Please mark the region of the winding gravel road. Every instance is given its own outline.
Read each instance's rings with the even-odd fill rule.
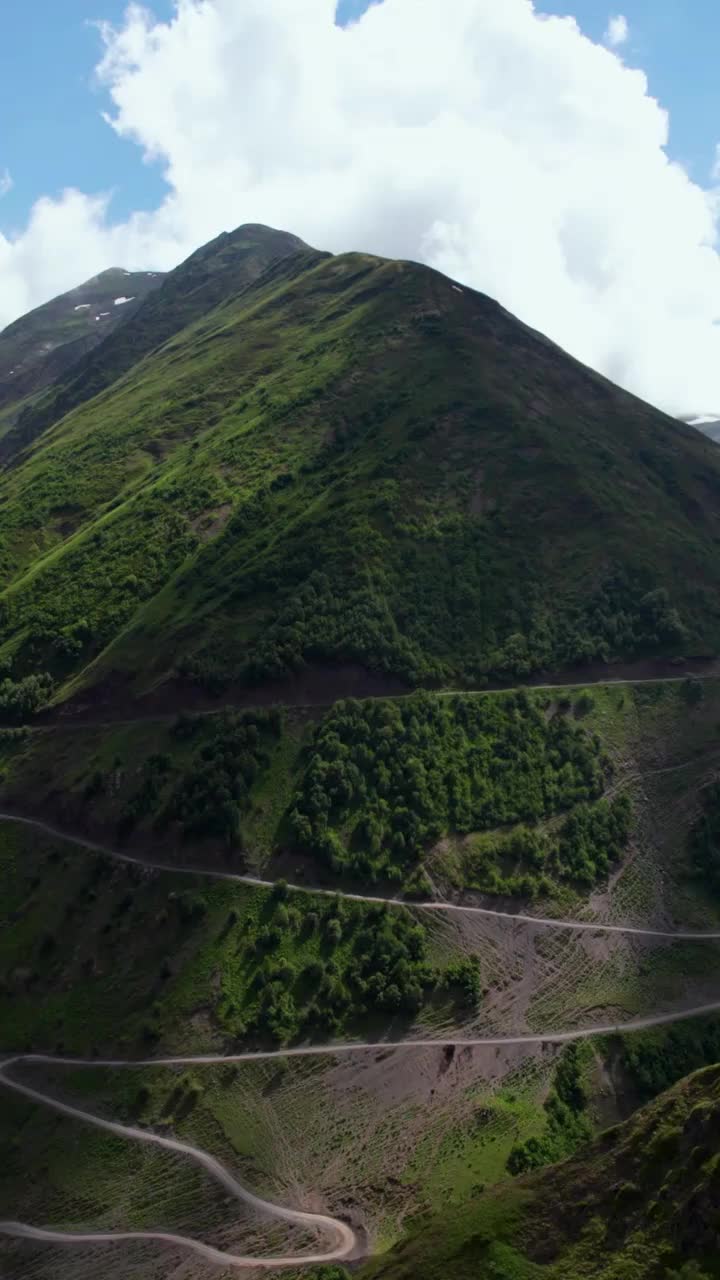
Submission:
[[[421,692],[428,692],[437,697],[446,698],[472,696],[491,697],[520,692],[566,692],[604,686],[622,687],[635,685],[680,684],[690,679],[706,682],[720,679],[720,657],[660,662],[655,673],[649,672],[646,660],[619,666],[609,665],[569,673],[569,678],[563,679],[559,673],[529,680],[524,684],[492,687],[423,689],[418,687],[395,692],[388,691],[376,692],[355,688],[339,694],[335,698],[300,696],[292,688],[276,689],[276,696],[269,698],[261,692],[246,690],[243,698],[190,709],[188,714],[204,717],[269,707],[280,707],[309,712],[327,709],[344,699],[355,699],[367,702],[379,700],[406,700]],[[84,719],[81,711],[62,703],[48,710],[54,718],[24,726],[31,732],[44,733],[56,731],[124,727],[145,723],[174,723],[179,710],[166,711],[158,708],[130,718],[121,712],[113,717],[110,708]]]
[[[329,1237],[328,1249],[310,1254],[269,1257],[245,1256],[222,1250],[191,1237],[161,1231],[103,1232],[63,1232],[12,1221],[0,1222],[0,1234],[41,1243],[69,1246],[153,1242],[189,1251],[204,1261],[227,1268],[278,1270],[333,1263],[362,1255],[362,1241],[350,1225],[331,1216],[292,1209],[261,1198],[243,1186],[215,1157],[197,1147],[148,1130],[119,1124],[69,1104],[20,1082],[10,1073],[13,1067],[30,1064],[56,1067],[125,1069],[157,1067],[196,1067],[302,1057],[332,1056],[383,1051],[404,1052],[452,1045],[457,1048],[520,1046],[566,1043],[602,1035],[635,1032],[720,1012],[720,1000],[678,1011],[644,1017],[624,1024],[610,1024],[539,1034],[501,1036],[330,1044],[224,1055],[179,1056],[139,1060],[73,1058],[40,1054],[15,1055],[0,1063],[0,1086],[65,1116],[131,1141],[153,1145],[184,1156],[199,1165],[232,1197],[260,1213]],[[684,929],[666,930],[588,921],[562,920],[439,901],[408,901],[290,883],[289,891],[342,898],[353,901],[411,907],[427,911],[460,912],[511,921],[519,924],[578,932],[623,934],[664,940],[719,941],[720,930],[703,932]],[[80,835],[71,834],[42,820],[15,813],[0,811],[0,822],[18,823],[91,852],[128,864],[160,871],[272,888],[274,883],[258,877],[197,867],[182,867],[125,853]],[[652,772],[673,772],[688,765],[678,765]]]
[[[8,1074],[15,1065],[28,1064],[54,1067],[128,1069],[156,1067],[196,1067],[303,1057],[335,1056],[355,1053],[403,1051],[451,1046],[459,1048],[518,1046],[565,1043],[603,1035],[635,1032],[719,1012],[720,1000],[678,1011],[645,1017],[623,1024],[606,1024],[580,1029],[518,1036],[460,1037],[449,1040],[415,1039],[403,1041],[354,1042],[224,1055],[178,1056],[142,1060],[80,1059],[39,1054],[17,1055],[0,1062],[0,1086],[73,1119],[129,1140],[152,1145],[187,1157],[207,1171],[232,1197],[267,1216],[329,1235],[334,1244],[324,1252],[274,1257],[252,1257],[221,1250],[196,1239],[170,1232],[152,1231],[79,1233],[62,1232],[11,1221],[0,1222],[0,1234],[47,1244],[78,1245],[116,1244],[133,1241],[155,1242],[190,1251],[207,1262],[235,1269],[256,1268],[275,1270],[327,1264],[360,1256],[363,1244],[352,1226],[331,1216],[292,1209],[264,1199],[249,1191],[212,1155],[188,1143],[143,1129],[119,1124],[69,1104],[18,1081]]]
[[[720,941],[720,930],[701,931],[685,929],[663,929],[589,921],[565,920],[442,901],[393,898],[342,891],[337,889],[290,883],[286,886],[290,892],[341,898],[350,901],[407,907],[435,912],[460,913],[505,920],[525,925],[566,931],[617,934],[676,941]],[[78,847],[128,865],[175,874],[239,883],[272,890],[275,882],[244,874],[190,866],[177,866],[170,863],[124,853],[80,835],[72,834],[41,820],[6,811],[0,811],[0,822],[16,823],[33,828],[48,836],[65,841]],[[671,772],[686,765],[653,772]]]
[[[326,1250],[312,1254],[262,1258],[239,1255],[215,1248],[195,1239],[169,1232],[149,1231],[86,1233],[59,1232],[16,1222],[0,1222],[0,1233],[37,1241],[69,1245],[153,1241],[188,1249],[206,1261],[227,1267],[240,1268],[258,1267],[273,1269],[325,1264],[349,1258],[359,1247],[358,1237],[350,1226],[330,1216],[296,1210],[265,1200],[248,1190],[215,1158],[201,1149],[175,1139],[108,1120],[68,1104],[21,1083],[6,1074],[12,1066],[24,1061],[55,1063],[50,1057],[33,1056],[13,1058],[0,1066],[0,1085],[72,1119],[86,1123],[122,1138],[153,1145],[186,1156],[204,1169],[231,1196],[263,1214],[328,1235],[335,1243]],[[88,1061],[74,1063],[75,1066],[89,1066],[94,1064]],[[132,1063],[115,1063],[114,1066],[130,1066]]]

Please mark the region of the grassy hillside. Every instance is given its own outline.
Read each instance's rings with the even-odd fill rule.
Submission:
[[[190,1052],[189,1044],[207,1048],[250,1042],[269,1045],[301,1040],[406,1031],[415,1021],[470,1016],[481,996],[478,964],[456,954],[453,963],[437,949],[424,921],[408,910],[287,894],[281,882],[274,891],[152,873],[79,853],[61,842],[27,837],[22,831],[4,828],[0,845],[2,936],[0,943],[0,1008],[3,1052],[22,1051],[27,1045],[87,1054],[97,1049],[123,1049],[132,1057],[162,1045]]]
[[[98,394],[145,356],[178,332],[241,291],[261,275],[271,263],[285,256],[313,252],[295,236],[255,226],[244,226],[232,233],[224,233],[197,251],[179,268],[165,277],[151,276],[160,287],[157,297],[149,299],[126,333],[117,335],[99,351],[88,354],[62,376],[57,373],[46,395],[23,413],[14,444],[27,444],[71,409]]]
[[[684,1006],[715,997],[716,947],[518,929],[512,922],[439,918],[416,908],[381,908],[198,878],[131,867],[3,823],[0,831],[0,1007],[4,1048],[128,1056],[219,1051],[332,1038],[431,1035],[441,1042],[433,1049],[392,1054],[391,1046],[337,1060],[142,1072],[50,1071],[46,1087],[99,1113],[187,1136],[241,1171],[250,1186],[293,1204],[304,1195],[363,1224],[376,1251],[421,1228],[420,1248],[441,1275],[457,1265],[490,1266],[473,1225],[480,1188],[501,1183],[513,1206],[527,1182],[512,1175],[575,1152],[612,1111],[626,1112],[718,1052],[718,1022],[694,1023],[565,1052],[547,1047],[457,1050],[442,1043],[464,1030],[480,1034],[586,1025]],[[232,865],[259,846],[268,858],[279,823],[320,767],[328,786],[327,749],[333,737],[362,745],[367,714],[372,746],[384,741],[376,717],[387,720],[390,764],[413,744],[434,805],[457,804],[464,793],[440,787],[446,766],[458,782],[493,782],[482,803],[515,805],[522,796],[559,800],[558,782],[575,785],[586,767],[612,785],[635,776],[631,857],[624,853],[602,914],[649,923],[657,912],[703,923],[713,908],[692,869],[696,839],[706,848],[702,796],[712,824],[712,794],[702,786],[712,775],[720,691],[709,681],[700,700],[685,684],[459,697],[419,694],[400,701],[338,706],[322,717],[261,711],[123,725],[3,733],[4,794],[31,807],[163,856],[172,850],[161,814],[172,805],[179,859]],[[0,1177],[0,1215],[79,1228],[177,1227],[210,1239],[227,1239],[227,1207],[181,1162],[167,1162],[0,1094],[0,1136],[9,1154]],[[76,1252],[49,1250],[32,1260],[36,1280],[86,1280]],[[261,1254],[271,1248],[275,1228],[242,1223],[232,1208],[234,1237]],[[28,1246],[0,1242],[3,1271],[16,1280],[28,1265]],[[368,758],[363,804],[377,804],[378,756]],[[423,1225],[441,1203],[455,1216],[447,1234]],[[494,1265],[522,1265],[500,1238],[488,1255]],[[151,1251],[135,1263],[134,1279],[151,1280],[159,1258]],[[554,1219],[573,1185],[568,1179],[544,1205]],[[632,1242],[623,1244],[615,1280],[627,1275]],[[575,1253],[563,1276],[582,1275],[586,1257]],[[124,1277],[122,1255],[107,1254],[108,1273]],[[466,733],[477,749],[488,741],[472,775]],[[246,848],[227,850],[238,820]],[[312,866],[295,851],[287,871]],[[465,1232],[473,1241],[449,1261]],[[512,750],[518,737],[528,750],[520,760]]]
[[[83,372],[83,397],[89,388],[106,388],[56,422],[65,391],[49,412],[53,424],[0,484],[0,548],[5,589],[0,600],[4,652],[16,676],[48,670],[61,692],[109,682],[139,692],[171,678],[219,689],[288,675],[304,665],[346,660],[417,683],[521,677],[542,667],[565,666],[595,658],[715,651],[720,636],[717,493],[720,491],[720,461],[712,443],[603,381],[486,299],[414,264],[351,255],[331,259],[289,244],[279,260],[273,232],[249,228],[189,260],[94,357],[99,379]],[[202,270],[203,253],[214,267],[197,291],[184,292],[183,272]]]
[[[623,1126],[605,1133],[594,1145],[570,1161],[487,1193],[458,1213],[451,1212],[417,1225],[402,1244],[361,1271],[362,1277],[395,1280],[422,1275],[424,1280],[467,1280],[486,1274],[497,1280],[535,1280],[586,1276],[606,1280],[653,1280],[657,1277],[709,1278],[720,1275],[718,1252],[720,1237],[718,1134],[720,1130],[720,1068],[714,1067],[689,1078]]]

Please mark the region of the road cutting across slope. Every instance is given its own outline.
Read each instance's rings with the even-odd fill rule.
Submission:
[[[404,899],[400,897],[386,897],[302,884],[287,883],[288,892],[339,898],[347,901],[410,908],[430,912],[461,913],[537,927],[568,931],[626,935],[670,941],[720,941],[720,929],[705,931],[682,929],[663,929],[621,924],[553,918],[444,901]],[[17,823],[34,829],[49,837],[62,840],[85,850],[125,864],[168,873],[244,884],[255,888],[272,889],[276,882],[251,875],[190,866],[181,866],[116,850],[109,846],[78,834],[70,833],[41,820],[6,811],[0,811],[0,822]],[[654,771],[658,773],[673,771],[669,769]],[[688,767],[684,765],[671,768]]]
[[[442,1038],[300,1046],[287,1049],[250,1051],[233,1055],[178,1056],[138,1060],[108,1059],[78,1059],[40,1054],[13,1055],[0,1065],[0,1086],[81,1123],[92,1125],[128,1140],[150,1144],[189,1158],[205,1170],[230,1196],[265,1215],[327,1236],[330,1242],[326,1251],[261,1258],[232,1253],[191,1237],[165,1231],[93,1232],[64,1232],[14,1221],[0,1222],[0,1234],[42,1243],[68,1246],[114,1244],[145,1241],[188,1251],[205,1262],[232,1269],[257,1268],[267,1270],[291,1269],[352,1259],[361,1255],[363,1244],[351,1226],[332,1216],[293,1209],[262,1198],[247,1189],[214,1157],[196,1146],[144,1129],[123,1125],[69,1104],[20,1082],[10,1074],[12,1068],[27,1064],[57,1067],[120,1069],[201,1067],[300,1057],[333,1057],[358,1053],[397,1052],[446,1047],[469,1048],[561,1044],[597,1036],[638,1031],[720,1012],[720,1000],[687,1009],[644,1017],[625,1024],[607,1024],[555,1032],[510,1036]],[[504,920],[520,925],[583,932],[624,934],[666,940],[695,941],[720,941],[720,931],[669,930],[591,921],[562,920],[444,901],[412,901],[291,883],[287,889],[297,893],[338,896],[351,901],[410,907],[425,911],[460,912]],[[174,874],[198,876],[272,890],[274,882],[253,876],[198,867],[180,867],[119,851],[86,837],[69,833],[42,820],[15,813],[0,811],[0,822],[18,823],[88,851],[122,863]],[[650,771],[654,774],[671,773],[698,763],[694,761]],[[629,775],[614,786],[613,791],[649,775]]]
[[[278,689],[274,697],[262,688],[244,690],[244,696],[207,706],[199,705],[184,709],[190,715],[203,717],[275,707],[309,712],[329,709],[344,699],[402,701],[424,691],[441,698],[466,697],[492,697],[521,692],[570,692],[595,687],[618,687],[661,684],[679,685],[689,680],[707,682],[720,679],[720,657],[709,659],[690,659],[680,664],[670,661],[663,666],[664,674],[647,674],[647,661],[622,665],[613,675],[614,668],[570,672],[567,679],[561,679],[560,674],[529,680],[524,684],[469,688],[439,688],[409,687],[402,691],[373,692],[366,689],[349,689],[335,698],[299,696],[290,689]],[[77,708],[59,702],[40,714],[52,717],[23,727],[32,732],[52,732],[58,729],[80,730],[125,727],[146,723],[173,723],[183,709],[164,710],[160,707],[129,718],[122,709],[116,716],[100,709],[96,715],[85,715]]]

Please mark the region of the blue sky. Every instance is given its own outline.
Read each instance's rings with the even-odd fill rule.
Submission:
[[[7,168],[15,184],[0,205],[0,229],[7,230],[23,222],[35,198],[72,185],[89,192],[115,189],[114,211],[119,216],[133,208],[154,206],[162,196],[163,185],[157,172],[142,164],[135,146],[115,138],[100,114],[106,102],[93,83],[93,69],[99,59],[100,39],[92,20],[119,21],[126,6],[121,0],[14,0],[3,15],[3,39],[0,48],[0,174]],[[159,14],[171,14],[170,0],[160,0],[153,6]]]
[[[116,138],[101,118],[105,95],[93,85],[93,69],[99,52],[99,37],[91,22],[96,18],[119,22],[125,7],[124,0],[13,0],[3,15],[3,39],[0,51],[0,176],[7,167],[15,184],[0,202],[0,230],[8,233],[21,227],[35,198],[72,185],[88,192],[114,190],[112,214],[119,219],[132,210],[158,205],[164,190],[158,167],[144,165],[134,144]],[[716,0],[621,0],[614,11],[602,0],[542,0],[538,7],[552,14],[573,13],[588,36],[601,40],[611,12],[624,12],[630,26],[630,38],[623,52],[627,61],[647,71],[652,91],[671,111],[671,155],[682,162],[696,181],[706,183],[720,132],[720,83],[718,79],[716,53],[720,39],[720,6]],[[361,14],[367,0],[340,0],[339,19],[346,21]],[[158,18],[172,13],[172,0],[147,0]]]

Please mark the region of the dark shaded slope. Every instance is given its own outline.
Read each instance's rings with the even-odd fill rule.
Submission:
[[[655,1280],[679,1276],[701,1280],[720,1275],[720,1068],[713,1067],[687,1079],[627,1122],[604,1135],[575,1159],[493,1189],[462,1208],[439,1214],[408,1234],[404,1242],[362,1270],[362,1280],[446,1280],[450,1275],[455,1280],[534,1280],[585,1276],[605,1280]]]
[[[0,461],[6,461],[72,409],[110,385],[150,351],[255,280],[275,259],[308,249],[296,236],[249,224],[231,233],[224,233],[194,254],[179,267],[167,275],[154,297],[149,297],[122,334],[116,334],[97,351],[89,347],[87,356],[70,369],[68,378],[58,378],[63,369],[55,371],[56,382],[41,401],[25,408],[12,435],[0,443]]]
[[[269,350],[262,381],[224,426],[239,433],[221,449],[228,466],[243,476],[249,455],[260,464],[251,490],[244,489],[221,536],[203,549],[145,620],[136,645],[128,636],[124,662],[135,667],[148,634],[166,671],[169,658],[186,674],[218,688],[229,681],[274,679],[312,662],[358,661],[416,683],[527,675],[539,669],[623,655],[712,651],[719,643],[717,538],[720,531],[720,466],[710,443],[590,372],[483,296],[464,291],[426,268],[350,256],[325,264],[243,322],[242,333],[267,331]],[[308,317],[299,350],[290,339],[300,318]]]
[[[133,316],[145,298],[161,284],[164,273],[148,272],[129,272],[119,269],[110,269],[68,292],[55,298],[12,323],[0,333],[0,415],[5,426],[12,425],[11,409],[41,391],[70,370],[82,357],[100,344],[108,335]]]

